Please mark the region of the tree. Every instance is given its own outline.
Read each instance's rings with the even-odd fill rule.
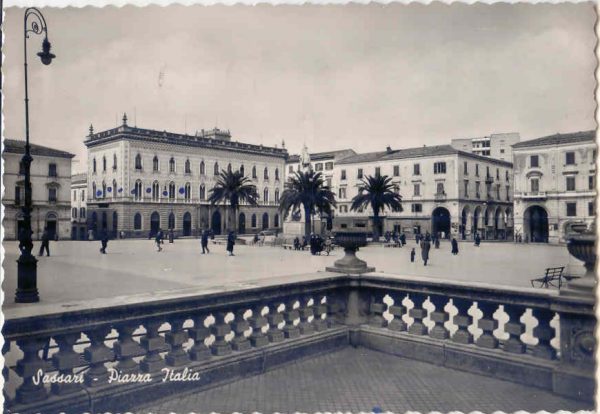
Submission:
[[[352,199],[351,210],[355,211],[363,208],[370,207],[373,212],[374,232],[373,238],[376,242],[379,238],[380,227],[381,227],[379,214],[387,207],[394,210],[402,211],[401,200],[401,196],[395,192],[395,186],[392,182],[392,177],[376,175],[374,176],[368,176],[363,179],[359,188],[359,193]]]
[[[302,206],[304,212],[305,222],[305,235],[308,239],[311,231],[311,223],[312,215],[318,212],[322,214],[331,214],[333,208],[336,204],[334,193],[325,184],[321,173],[316,173],[313,171],[304,172],[300,171],[296,171],[288,180],[285,185],[285,188],[280,198],[280,209],[286,216],[292,210],[298,209]]]
[[[258,200],[259,196],[255,185],[251,184],[248,178],[238,171],[231,172],[231,171],[222,170],[217,179],[215,186],[209,190],[209,195],[208,200],[213,206],[221,203],[225,204],[229,203],[230,208],[233,214],[234,220],[233,229],[236,230],[237,222],[237,213],[240,203],[246,203],[252,206],[258,206]]]

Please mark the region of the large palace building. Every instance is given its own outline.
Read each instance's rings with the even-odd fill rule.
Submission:
[[[585,223],[590,225],[595,216],[596,182],[596,153],[595,130],[564,134],[557,134],[526,141],[513,145],[515,176],[515,228],[524,241],[557,243],[566,241],[565,237],[570,231],[569,226],[575,223]]]
[[[266,229],[279,230],[282,224],[278,211],[279,195],[283,191],[285,162],[288,152],[283,148],[268,147],[232,141],[229,131],[215,129],[188,135],[151,130],[128,126],[124,115],[122,126],[94,134],[92,127],[85,143],[88,149],[87,212],[88,226],[97,237],[105,231],[113,236],[138,237],[147,237],[157,232],[159,228],[163,230],[173,229],[176,236],[195,236],[203,229],[211,229],[216,235],[236,226],[239,233],[257,232]],[[231,217],[230,210],[222,205],[212,207],[207,200],[221,170],[240,170],[256,185],[260,198],[258,207],[241,206],[236,217]]]
[[[334,222],[336,227],[347,228],[361,228],[372,231],[373,219],[371,210],[350,211],[352,198],[359,193],[362,180],[369,175],[386,175],[391,177],[396,190],[402,197],[402,211],[384,211],[381,215],[383,219],[383,231],[399,230],[409,236],[418,233],[433,232],[464,239],[472,239],[477,232],[484,239],[511,239],[513,235],[513,163],[458,150],[449,145],[441,145],[395,150],[388,147],[385,151],[352,155],[336,163],[332,187],[336,192],[338,204]]]

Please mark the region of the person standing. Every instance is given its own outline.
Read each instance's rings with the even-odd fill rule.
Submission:
[[[406,245],[406,236],[403,232],[400,236],[401,245],[403,246]]]
[[[207,229],[204,229],[201,235],[201,240],[202,254],[209,253],[210,253],[208,246],[209,232]]]
[[[236,237],[233,231],[229,231],[227,238],[227,246],[226,250],[228,251],[229,255],[230,256],[234,256],[233,252],[234,248],[235,242]]]
[[[451,251],[453,255],[457,255],[459,250],[458,249],[458,244],[456,238],[453,238],[451,242],[452,247],[452,251]]]
[[[416,252],[415,253],[415,248],[413,247],[410,254],[411,263],[414,263]]]
[[[439,249],[440,245],[440,241],[439,237],[436,236],[435,241],[435,248],[438,249]]]
[[[101,242],[101,247],[100,251],[102,254],[106,254],[106,250],[108,243],[109,239],[108,234],[105,230],[102,235]]]
[[[38,256],[43,256],[44,250],[46,251],[48,257],[49,255],[50,257],[49,248],[49,244],[50,240],[49,233],[47,227],[43,231],[41,239],[41,244]]]
[[[169,243],[172,244],[174,241],[174,232],[172,228],[170,228],[168,234]]]
[[[474,242],[476,243],[474,243],[476,247],[479,247],[481,240],[479,233],[476,233],[475,235]]]
[[[424,266],[427,266],[427,263],[429,259],[429,253],[431,246],[430,239],[431,238],[426,236],[424,241],[421,244],[421,254],[424,264]]]
[[[163,242],[163,233],[161,229],[159,227],[158,231],[155,236],[155,243],[157,247],[157,251],[159,252],[163,250],[162,249],[161,245]]]

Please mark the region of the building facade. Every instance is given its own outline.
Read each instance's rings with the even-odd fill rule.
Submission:
[[[80,174],[76,174],[71,177],[71,240],[88,240],[87,217],[87,205],[86,201],[87,189],[87,173],[82,173]]]
[[[39,240],[46,227],[52,239],[70,239],[70,215],[71,160],[75,155],[68,152],[34,144],[30,144],[30,150],[33,160],[31,168],[32,202],[31,224],[34,240]],[[3,222],[4,237],[8,240],[13,240],[17,239],[22,221],[22,207],[25,201],[25,177],[21,159],[25,151],[25,141],[5,139],[3,151],[4,172],[3,181],[5,191],[2,200],[5,210]]]
[[[458,150],[505,161],[512,162],[512,146],[520,141],[520,134],[515,132],[511,133],[500,133],[492,134],[488,136],[462,139],[454,139],[451,141],[451,145]]]
[[[164,231],[172,228],[176,236],[195,236],[203,229],[210,229],[217,235],[236,227],[239,234],[255,232],[268,229],[275,230],[280,229],[282,224],[278,211],[279,196],[283,189],[285,161],[287,157],[287,150],[232,141],[229,131],[216,129],[191,135],[187,135],[130,127],[125,116],[122,125],[117,128],[97,133],[91,129],[85,143],[88,149],[87,217],[88,227],[96,237],[106,232],[114,236],[121,235],[128,237],[147,237],[156,233],[159,228]],[[258,207],[241,206],[236,217],[232,217],[227,206],[210,206],[208,198],[221,170],[239,170],[256,185],[260,198]]]
[[[449,145],[442,145],[398,150],[387,147],[386,151],[361,154],[348,157],[337,163],[333,184],[338,202],[334,227],[372,230],[373,218],[371,208],[360,211],[350,211],[351,201],[359,192],[363,178],[369,175],[386,175],[391,177],[396,190],[402,197],[402,211],[385,211],[381,214],[383,225],[382,231],[403,231],[408,237],[429,232],[459,239],[472,239],[477,232],[484,239],[510,240],[513,236],[513,212],[512,208],[513,176],[512,163],[457,150]]]
[[[596,212],[596,152],[595,131],[586,131],[573,133],[552,135],[518,143],[513,146],[515,177],[515,228],[523,241],[556,243],[565,242],[565,235],[569,233],[569,226],[574,223],[585,223],[589,225],[594,220]]]

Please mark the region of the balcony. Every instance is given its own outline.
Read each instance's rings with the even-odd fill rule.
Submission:
[[[127,411],[166,397],[178,399],[176,392],[194,391],[194,395],[220,384],[265,373],[294,360],[354,346],[380,352],[399,364],[426,366],[447,378],[449,372],[466,372],[483,376],[479,381],[491,384],[486,391],[495,393],[492,379],[518,383],[518,388],[556,398],[560,395],[576,398],[580,407],[591,409],[593,392],[594,318],[593,301],[562,296],[554,291],[449,282],[421,277],[411,278],[374,273],[354,277],[327,272],[261,281],[242,287],[229,287],[217,292],[161,293],[149,301],[147,296],[135,298],[125,303],[103,300],[103,306],[77,304],[75,308],[34,316],[24,316],[20,309],[9,309],[5,314],[4,334],[6,342],[3,350],[9,366],[4,370],[6,406],[11,412],[80,412]],[[33,381],[40,373],[56,380],[53,384]],[[76,383],[57,381],[68,377],[77,379]],[[555,317],[559,322],[560,336],[555,330]],[[325,364],[319,371],[332,375]],[[177,382],[175,374],[188,380]]]
[[[442,193],[436,193],[434,196],[435,200],[438,201],[442,201],[446,200],[447,196],[445,192],[440,192]]]
[[[514,196],[515,198],[519,198],[527,200],[545,200],[547,197],[547,192],[538,191],[535,191],[531,192],[515,192]]]

